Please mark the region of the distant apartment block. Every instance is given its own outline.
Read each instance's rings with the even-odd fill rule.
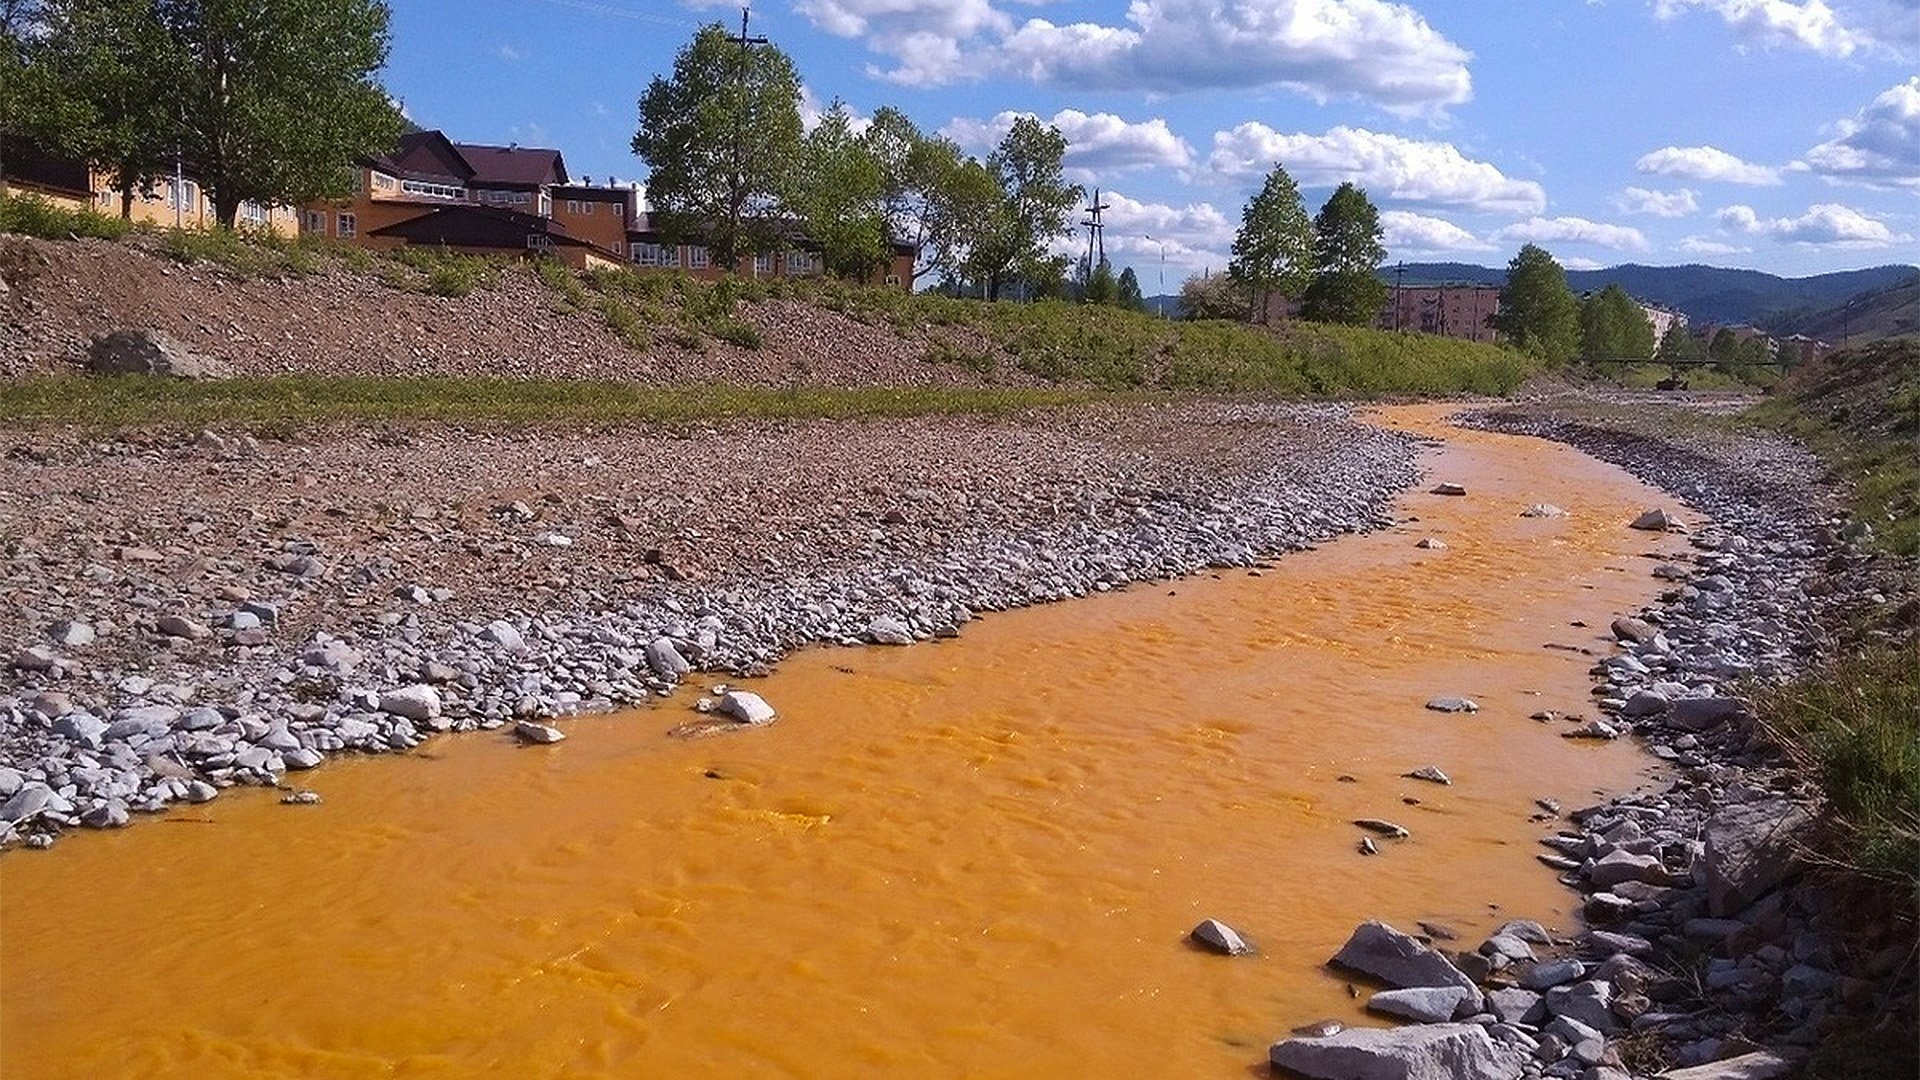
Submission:
[[[89,209],[110,217],[122,216],[123,194],[113,186],[109,175],[87,168],[84,164],[45,155],[29,145],[11,140],[6,148],[5,175],[9,185],[69,210]],[[166,177],[147,188],[134,190],[124,209],[133,222],[165,227],[206,228],[218,221],[215,209],[203,186],[191,177]],[[297,234],[299,215],[294,209],[242,202],[235,225],[260,229],[288,237]]]
[[[721,277],[729,269],[715,262],[706,248],[666,234],[645,210],[636,188],[571,180],[560,150],[456,143],[437,130],[408,132],[391,152],[357,161],[351,198],[305,206],[300,213],[300,230],[372,249],[424,246],[488,255],[545,254],[577,267],[628,265],[675,270],[708,279]],[[734,273],[763,278],[815,276],[825,272],[816,247],[798,235],[786,249],[741,257]],[[890,266],[875,276],[875,284],[910,284],[916,249],[896,244]]]
[[[1659,343],[1672,327],[1676,324],[1684,330],[1688,325],[1687,315],[1654,304],[1650,304],[1636,300],[1652,327],[1656,351]]]
[[[1499,288],[1485,285],[1458,284],[1403,286],[1395,289],[1375,321],[1377,327],[1452,337],[1491,344],[1498,339],[1490,321],[1499,309]]]

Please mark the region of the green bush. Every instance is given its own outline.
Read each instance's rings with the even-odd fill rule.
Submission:
[[[445,248],[401,247],[389,253],[393,260],[418,272],[424,279],[421,285],[423,290],[434,295],[448,297],[462,297],[470,294],[477,288],[491,285],[497,277],[502,265],[500,260],[483,256],[461,254]]]
[[[24,235],[51,240],[64,240],[73,237],[105,239],[120,239],[133,230],[133,225],[117,216],[107,216],[91,209],[67,209],[36,195],[29,193],[10,195],[0,199],[0,232]]]

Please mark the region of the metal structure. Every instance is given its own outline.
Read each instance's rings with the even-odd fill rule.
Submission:
[[[1086,210],[1087,216],[1081,224],[1089,229],[1089,242],[1087,260],[1088,272],[1089,276],[1107,261],[1104,251],[1103,223],[1100,215],[1111,205],[1101,201],[1099,188],[1095,188],[1092,199]]]

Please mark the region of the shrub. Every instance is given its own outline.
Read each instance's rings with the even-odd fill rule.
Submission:
[[[31,193],[12,195],[0,199],[0,232],[12,233],[52,240],[63,240],[72,237],[107,239],[119,239],[134,229],[133,225],[117,216],[107,216],[91,209],[67,209]]]

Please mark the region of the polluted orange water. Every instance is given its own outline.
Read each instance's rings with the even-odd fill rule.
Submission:
[[[1445,437],[1429,475],[1465,484],[1468,498],[1408,494],[1400,508],[1417,522],[1287,557],[1254,577],[1243,570],[984,618],[956,641],[894,649],[811,649],[756,686],[782,713],[773,727],[690,741],[666,738],[687,703],[571,722],[565,744],[526,749],[499,732],[437,739],[410,759],[339,759],[306,778],[325,804],[283,808],[271,793],[241,790],[118,833],[70,836],[52,851],[0,857],[0,1075],[12,1078],[116,1077],[1247,1076],[1288,1028],[1326,1016],[1371,1023],[1324,963],[1360,919],[1446,922],[1470,938],[1511,916],[1570,926],[1575,897],[1534,860],[1538,796],[1578,806],[1647,779],[1652,760],[1630,745],[1570,740],[1529,713],[1588,706],[1590,659],[1546,644],[1607,648],[1600,629],[1656,592],[1647,555],[1677,542],[1623,528],[1636,511],[1667,500],[1615,469],[1548,442],[1444,428],[1441,407],[1382,409],[1381,421]],[[1251,959],[1207,956],[1184,944],[1185,931],[1210,915],[1241,929],[1263,949]],[[1371,858],[1357,854],[1354,817],[1389,817],[1412,831]],[[1443,693],[1477,698],[1478,715],[1442,715],[1421,707]],[[1430,763],[1454,778],[1449,788],[1401,777]],[[1566,507],[1567,518],[1521,518],[1536,501]]]

